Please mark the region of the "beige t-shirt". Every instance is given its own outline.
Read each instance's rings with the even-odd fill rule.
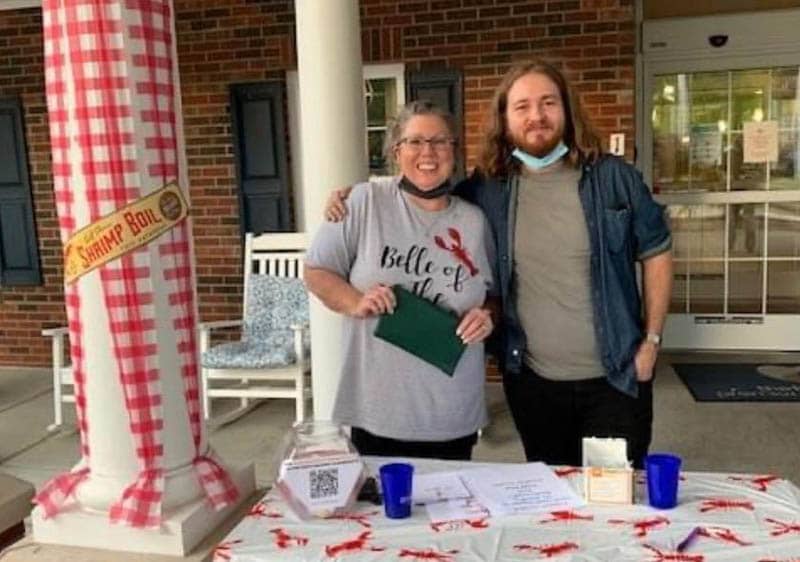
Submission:
[[[526,169],[520,178],[514,240],[515,278],[517,285],[517,307],[522,326],[527,336],[526,364],[542,377],[557,380],[577,380],[603,377],[605,372],[600,359],[593,323],[590,276],[590,246],[587,228],[578,193],[580,171],[562,162],[538,171]]]

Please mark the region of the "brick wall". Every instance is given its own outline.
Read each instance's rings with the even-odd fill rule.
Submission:
[[[41,335],[41,328],[61,325],[66,321],[61,280],[62,272],[60,258],[61,247],[52,184],[48,125],[44,87],[41,15],[39,8],[13,11],[0,11],[0,97],[19,97],[22,103],[25,132],[40,257],[44,284],[38,287],[0,287],[0,365],[43,365],[49,362],[50,351],[49,344]]]
[[[560,62],[578,88],[591,118],[606,139],[609,132],[624,132],[629,140],[634,135],[634,24],[632,0],[361,0],[363,58],[368,63],[405,62],[409,70],[448,67],[461,69],[464,75],[465,139],[468,167],[474,164],[484,111],[501,76],[513,62],[539,55]],[[201,320],[235,318],[241,311],[241,251],[239,235],[239,214],[230,127],[229,84],[283,79],[286,70],[295,67],[293,0],[175,0],[184,122],[194,220]],[[38,10],[0,11],[0,95],[22,95],[45,286],[37,288],[2,289],[0,307],[0,365],[48,365],[49,345],[39,334],[40,328],[64,323],[57,228],[50,175],[41,50],[41,19]]]
[[[580,93],[586,109],[605,141],[611,132],[625,132],[632,158],[634,127],[634,73],[635,39],[633,5],[632,0],[565,0],[561,1],[481,0],[362,0],[362,18],[363,56],[366,62],[404,61],[409,69],[451,67],[463,69],[465,81],[465,140],[468,168],[474,164],[480,138],[484,112],[501,77],[512,63],[534,57],[542,57],[561,64],[567,75]]]
[[[234,319],[241,314],[241,281],[242,277],[239,211],[231,130],[229,88],[232,84],[284,79],[286,70],[295,67],[293,0],[274,0],[259,2],[248,0],[177,0],[175,4],[184,123],[193,214],[200,313],[202,320]]]

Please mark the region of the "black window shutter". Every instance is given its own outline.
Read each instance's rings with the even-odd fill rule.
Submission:
[[[260,233],[264,232],[287,231],[292,228],[289,203],[290,193],[286,139],[284,102],[284,86],[282,82],[231,85],[231,110],[232,128],[241,215],[240,219],[243,232]]]
[[[461,69],[437,69],[435,70],[423,70],[408,73],[406,81],[407,87],[406,97],[408,101],[423,100],[429,100],[450,111],[456,120],[460,144],[457,151],[456,168],[456,174],[459,178],[464,176],[463,95],[463,79]]]
[[[38,285],[42,283],[34,217],[21,105],[18,98],[0,99],[0,286]]]

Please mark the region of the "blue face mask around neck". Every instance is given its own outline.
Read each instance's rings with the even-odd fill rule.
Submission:
[[[543,157],[536,157],[524,151],[519,148],[515,148],[511,154],[527,167],[537,170],[544,168],[561,159],[569,150],[562,140],[550,153]]]

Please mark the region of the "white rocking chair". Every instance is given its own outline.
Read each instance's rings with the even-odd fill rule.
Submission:
[[[290,398],[295,400],[296,421],[305,420],[305,401],[312,395],[305,376],[310,372],[307,294],[302,287],[302,270],[307,238],[305,233],[276,233],[257,236],[247,234],[245,243],[244,306],[244,320],[200,323],[200,351],[210,360],[210,364],[201,366],[202,390],[204,413],[207,420],[211,417],[211,399],[216,398],[240,398],[240,408],[210,421],[216,426],[232,421],[252,407],[251,400],[263,398]],[[247,332],[249,311],[247,295],[254,291],[265,295],[264,304],[275,295],[285,295],[278,299],[284,310],[293,307],[304,321],[291,326],[284,326],[283,334],[269,337],[271,342],[277,342],[266,362],[255,363],[259,367],[252,367],[234,353],[225,353],[224,346],[228,346],[228,351],[243,347],[242,342],[221,345],[223,349],[208,357],[212,330],[243,326]],[[68,333],[66,326],[42,330],[42,335],[52,338],[52,361],[54,422],[46,428],[52,432],[61,429],[63,422],[63,403],[75,403],[72,367],[65,355]],[[222,356],[234,357],[231,365],[223,366]],[[213,386],[216,381],[227,382],[226,386]],[[291,332],[288,351],[286,329]]]
[[[205,418],[213,425],[221,425],[237,418],[253,407],[252,399],[277,398],[295,399],[295,421],[305,420],[305,401],[311,394],[306,378],[310,371],[310,337],[308,329],[308,295],[302,282],[303,262],[307,241],[306,233],[272,233],[255,236],[247,233],[245,243],[245,256],[243,316],[241,320],[200,323],[200,342],[203,404]],[[212,330],[241,326],[242,332],[240,341],[211,346],[210,342]],[[211,416],[213,398],[240,398],[239,407],[216,418]]]
[[[63,403],[75,403],[74,384],[71,364],[65,357],[68,333],[68,328],[62,327],[42,330],[43,336],[52,338],[52,365],[54,422],[47,426],[47,431],[52,432],[60,430],[63,424]]]

